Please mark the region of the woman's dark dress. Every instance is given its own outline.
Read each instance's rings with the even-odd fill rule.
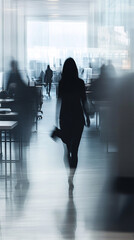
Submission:
[[[60,120],[60,126],[62,135],[62,139],[65,144],[66,142],[69,151],[72,155],[72,157],[73,161],[70,160],[70,164],[69,162],[71,168],[76,168],[78,159],[77,158],[77,154],[80,141],[83,129],[85,122],[83,110],[83,106],[86,99],[85,88],[84,81],[78,78],[74,81],[67,81],[63,83],[61,79],[59,86],[58,98],[61,99]]]

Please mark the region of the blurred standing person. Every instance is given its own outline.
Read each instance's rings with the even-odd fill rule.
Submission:
[[[10,64],[11,68],[11,69],[8,76],[6,90],[8,94],[10,97],[14,97],[15,95],[17,85],[21,82],[20,81],[21,77],[19,72],[18,67],[17,61],[13,60],[12,60]]]
[[[111,96],[109,97],[112,97],[112,93],[114,92],[114,89],[117,83],[117,75],[116,70],[114,66],[115,65],[113,65],[111,60],[108,60],[108,65],[106,67],[106,72],[108,85],[108,89],[109,93],[107,93]]]
[[[133,178],[134,176],[134,74],[132,73],[131,73],[122,78],[116,94],[116,103],[114,103],[114,106],[116,110],[114,116],[116,116],[116,123],[117,127],[116,128],[117,132],[118,154],[118,162],[117,160],[118,166],[118,177],[127,178]]]
[[[65,145],[64,159],[66,160],[69,167],[69,174],[68,178],[69,188],[69,193],[73,194],[71,193],[74,187],[73,182],[74,175],[77,167],[78,161],[78,150],[83,130],[85,124],[88,126],[90,125],[90,121],[86,106],[87,103],[86,98],[84,81],[78,78],[78,70],[75,62],[72,58],[68,58],[65,62],[63,68],[62,75],[61,79],[59,83],[58,96],[57,102],[56,117],[56,125],[59,126],[60,124],[60,129],[56,128],[51,135],[54,139],[56,136],[60,137]],[[86,122],[85,122],[84,113],[86,117]]]
[[[50,65],[47,65],[47,68],[45,74],[44,81],[46,84],[46,92],[50,98],[51,85],[52,83],[53,72],[50,67]]]
[[[112,78],[116,77],[116,71],[114,65],[112,64],[112,60],[108,60],[108,65],[106,66],[107,72],[107,76],[108,78]]]
[[[36,88],[27,86],[25,82],[23,80],[20,74],[18,69],[18,65],[16,61],[12,61],[11,64],[12,69],[13,67],[13,74],[11,71],[11,74],[8,80],[7,87],[7,89],[12,90],[14,99],[15,100],[12,106],[12,111],[17,112],[18,114],[17,118],[18,122],[18,124],[13,133],[14,135],[15,142],[17,142],[20,138],[22,142],[22,161],[21,166],[18,167],[18,165],[16,162],[17,174],[17,183],[16,188],[20,187],[20,184],[28,183],[27,176],[26,168],[27,162],[27,147],[29,146],[31,134],[31,129],[35,119],[37,112],[37,97]],[[17,158],[18,153],[17,148],[18,144],[15,148],[16,156]]]

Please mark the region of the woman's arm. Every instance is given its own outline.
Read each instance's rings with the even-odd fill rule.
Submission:
[[[88,107],[87,100],[84,100],[83,104],[83,108],[86,119],[86,124],[85,124],[88,128],[90,125],[90,120],[89,116]]]
[[[59,98],[57,98],[56,107],[56,119],[55,120],[57,128],[59,128],[59,119],[61,106],[61,99]]]
[[[84,82],[82,80],[82,103],[83,109],[86,119],[86,126],[89,127],[90,125],[89,111],[87,99],[86,95]]]
[[[61,103],[61,84],[59,81],[57,96],[56,109],[56,117],[55,122],[56,120],[56,126],[59,127],[59,119],[60,115]]]

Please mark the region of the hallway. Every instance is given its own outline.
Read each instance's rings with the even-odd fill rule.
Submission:
[[[19,130],[14,129],[8,125],[10,131],[3,130],[3,125],[7,122],[1,123],[1,140],[5,140],[0,148],[0,240],[60,240],[64,239],[73,240],[134,240],[134,182],[133,178],[134,168],[134,128],[134,94],[134,49],[133,45],[134,39],[134,0],[0,0],[0,89],[1,109],[1,121],[15,120]],[[74,185],[73,198],[69,198],[67,170],[63,161],[64,149],[62,141],[53,141],[50,136],[55,124],[55,116],[56,100],[55,87],[63,75],[64,62],[69,56],[75,59],[78,70],[78,76],[84,80],[85,87],[88,98],[88,110],[95,115],[91,120],[90,128],[85,127],[83,133],[79,149],[79,158],[77,171],[74,178]],[[32,89],[29,95],[24,86],[32,87],[37,86],[39,105],[42,104],[42,95],[41,86],[48,86],[47,71],[49,65],[52,71],[49,86],[53,85],[51,98],[47,98],[44,87],[43,119],[38,120],[38,130],[33,126],[30,145],[26,146],[30,131],[30,127],[37,112],[35,100],[36,93],[32,99]],[[8,175],[5,179],[6,165],[2,160],[7,158],[8,160],[21,158],[19,150],[19,144],[13,143],[12,153],[11,150],[10,133],[13,129],[14,141],[16,136],[22,138],[24,144],[23,161],[7,164]],[[16,111],[16,93],[18,94],[17,100],[24,99]],[[100,126],[96,124],[96,116],[100,117]],[[75,104],[72,112],[77,120]],[[72,94],[72,108],[76,96]],[[20,88],[19,80],[24,80]],[[66,111],[66,123],[69,115]],[[79,133],[79,125],[76,133]],[[22,92],[22,85],[25,90]],[[10,175],[10,165],[12,170]]]
[[[123,234],[118,232],[133,230],[133,207],[130,214],[128,219],[124,209],[127,209],[127,202],[133,206],[132,199],[124,195],[113,194],[108,187],[108,181],[110,178],[110,163],[112,159],[112,153],[106,153],[106,148],[105,144],[101,143],[99,134],[94,129],[94,120],[92,119],[90,129],[85,128],[82,139],[79,151],[79,163],[77,173],[74,182],[75,186],[74,191],[74,197],[71,199],[68,198],[68,186],[66,170],[63,161],[63,147],[60,141],[55,143],[49,136],[54,124],[55,106],[56,100],[54,90],[51,99],[44,98],[43,112],[44,111],[43,119],[38,122],[38,132],[33,132],[32,139],[28,152],[28,159],[27,164],[23,170],[24,183],[20,187],[16,187],[17,177],[16,171],[14,166],[12,178],[6,180],[1,178],[0,189],[0,203],[1,207],[0,220],[0,239],[5,240],[21,240],[26,239],[30,240],[43,239],[50,239],[54,240],[65,239],[82,239],[86,240],[115,239],[134,239],[133,234]],[[29,180],[25,184],[25,176]],[[131,225],[129,220],[132,216]]]

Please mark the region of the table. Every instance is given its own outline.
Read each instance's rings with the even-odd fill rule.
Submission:
[[[1,99],[0,97],[0,109],[2,107],[7,108],[7,107],[12,109],[12,106],[15,100],[13,98],[9,98]]]
[[[1,107],[0,109],[0,120],[13,120],[17,121],[18,113],[16,112],[8,112],[4,113],[1,111]]]
[[[17,127],[18,122],[16,121],[0,121],[0,131],[3,130],[12,130],[16,125]]]
[[[7,177],[7,162],[11,163],[10,164],[10,174],[11,172],[11,164],[12,160],[11,155],[11,145],[12,147],[11,143],[13,142],[11,138],[11,132],[18,124],[18,122],[16,121],[0,121],[0,138],[1,148],[2,146],[2,142],[4,143],[5,159],[1,161],[4,161],[5,163],[5,177]],[[9,148],[10,158],[11,159],[7,160],[7,144],[9,141]],[[2,138],[2,134],[3,132],[4,136]],[[9,133],[9,140],[7,134]],[[1,149],[2,151],[2,148]],[[1,153],[2,155],[2,152]]]
[[[11,109],[9,108],[0,108],[0,113],[7,113],[11,112]]]
[[[0,97],[0,103],[8,103],[16,101],[12,98],[7,98],[3,99],[5,98],[1,99]]]

